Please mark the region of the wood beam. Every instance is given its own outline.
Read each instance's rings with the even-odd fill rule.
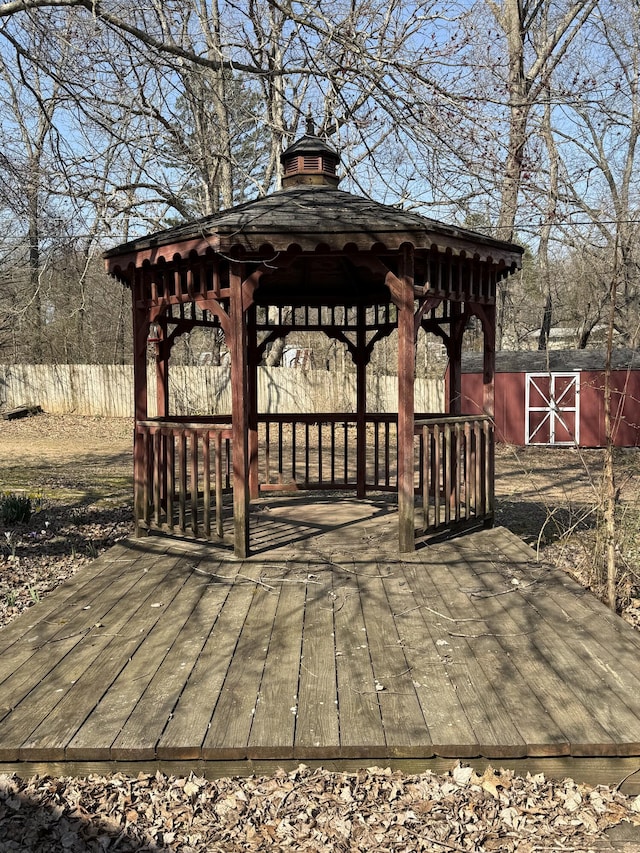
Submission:
[[[398,497],[399,551],[403,553],[415,550],[414,513],[414,398],[416,334],[414,312],[414,251],[412,246],[406,245],[401,248],[399,271],[399,277],[393,276],[395,293],[394,298],[398,307],[398,433],[397,438],[398,452]]]
[[[136,306],[135,292],[137,288],[132,288],[133,298],[133,328],[134,394],[134,416],[136,425],[139,421],[146,420],[148,415],[147,375],[146,369],[149,322],[147,311]],[[134,511],[136,530],[136,535],[140,535],[139,521],[144,515],[144,503],[146,472],[144,461],[145,452],[144,443],[144,437],[134,426]],[[136,278],[141,277],[141,271],[136,269]]]
[[[449,361],[448,406],[448,413],[456,416],[461,414],[462,408],[461,395],[462,391],[461,380],[461,363],[463,336],[467,315],[463,316],[461,303],[452,302],[450,306],[451,310],[451,316],[450,335],[447,344],[447,350]]]
[[[234,551],[236,556],[242,558],[247,557],[249,552],[249,507],[248,436],[249,426],[247,390],[248,374],[247,331],[242,289],[243,279],[243,265],[234,261],[230,264],[229,276],[231,296],[230,313],[232,424],[233,495]]]
[[[258,376],[257,372],[260,356],[257,341],[256,316],[256,309],[253,303],[246,313],[248,352],[247,398],[248,406],[248,412],[249,492],[250,499],[257,499],[259,495],[258,440]],[[245,292],[243,287],[243,298]]]
[[[158,328],[159,338],[155,345],[156,349],[156,381],[157,417],[168,417],[169,413],[169,362],[170,348],[167,338],[167,324],[164,316],[158,321]]]
[[[359,304],[357,311],[358,326],[357,333],[357,341],[355,350],[356,374],[356,435],[357,497],[361,499],[365,498],[366,485],[367,444],[366,427],[367,394],[366,379],[368,358],[365,323],[365,308]]]
[[[468,311],[480,319],[483,331],[483,412],[491,418],[495,418],[495,358],[496,352],[495,348],[496,334],[496,304],[479,304],[474,302],[468,304]]]

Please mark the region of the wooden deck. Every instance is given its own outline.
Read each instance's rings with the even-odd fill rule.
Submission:
[[[257,772],[303,763],[330,766],[391,765],[413,770],[442,769],[458,758],[611,784],[640,767],[640,635],[560,572],[535,564],[532,552],[505,528],[482,531],[426,547],[401,560],[384,546],[394,526],[394,508],[385,502],[278,500],[256,508],[252,520],[253,548],[267,541],[279,546],[241,562],[221,549],[157,537],[121,542],[0,632],[0,772],[77,773],[150,768],[214,775]]]

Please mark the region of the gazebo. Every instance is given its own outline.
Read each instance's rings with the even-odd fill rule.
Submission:
[[[522,248],[337,189],[339,155],[308,126],[307,133],[283,152],[283,189],[228,210],[129,242],[105,252],[107,271],[131,288],[133,308],[135,423],[134,456],[134,500],[137,529],[214,539],[222,537],[222,500],[225,489],[233,491],[233,545],[238,558],[249,555],[250,502],[269,489],[318,489],[355,492],[360,499],[375,491],[397,492],[399,552],[413,551],[416,539],[416,500],[422,509],[422,530],[439,529],[469,521],[490,525],[493,517],[493,387],[495,348],[496,285],[520,267]],[[268,344],[295,331],[320,331],[346,345],[357,370],[355,413],[261,415],[258,406],[258,368]],[[172,347],[178,337],[198,327],[224,333],[231,359],[231,416],[176,417],[169,410],[169,375]],[[450,359],[447,412],[415,414],[414,405],[417,336],[420,328],[442,339]],[[398,415],[368,413],[366,392],[367,366],[376,342],[397,330]],[[483,415],[460,416],[461,353],[464,330],[475,316],[483,332]],[[155,345],[157,416],[149,418],[147,378],[148,344]]]

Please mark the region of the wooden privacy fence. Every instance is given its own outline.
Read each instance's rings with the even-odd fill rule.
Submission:
[[[230,422],[221,418],[219,423],[201,419],[155,419],[138,423],[135,459],[135,507],[138,528],[158,530],[206,539],[223,537],[223,498],[232,488],[232,451]],[[366,414],[364,449],[358,438],[355,415],[325,414],[312,415],[261,415],[258,423],[257,478],[259,492],[307,490],[381,492],[397,490],[397,415]],[[491,523],[493,519],[493,424],[488,417],[455,417],[419,415],[416,424],[414,450],[416,499],[421,505],[422,529],[429,534],[465,522]],[[362,482],[358,481],[357,457],[364,450],[367,456]]]
[[[128,417],[133,415],[133,369],[131,365],[0,365],[0,408],[9,409],[24,405],[39,405],[49,413]],[[265,368],[258,369],[259,410],[268,414],[335,411],[346,412],[355,410],[355,374],[342,371],[303,370],[289,367]],[[170,372],[170,412],[177,417],[193,415],[222,415],[231,412],[230,375],[229,366],[174,366]],[[397,377],[390,375],[370,375],[367,379],[368,411],[386,413],[397,411]],[[444,379],[420,377],[415,382],[416,410],[428,412],[442,411],[444,402]],[[156,417],[155,395],[149,394],[149,418]],[[155,366],[149,366],[148,388],[155,387]]]

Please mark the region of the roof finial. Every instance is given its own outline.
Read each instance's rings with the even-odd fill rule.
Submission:
[[[311,136],[315,136],[315,131],[314,122],[311,109],[311,105],[309,103],[308,110],[306,120],[306,135]]]

